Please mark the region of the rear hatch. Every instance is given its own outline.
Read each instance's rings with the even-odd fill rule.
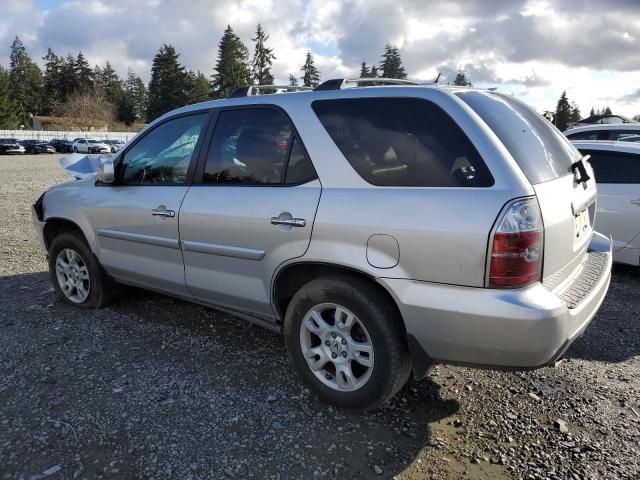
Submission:
[[[587,161],[583,161],[580,153],[551,123],[525,104],[512,97],[493,92],[473,91],[463,91],[456,94],[479,115],[503,143],[532,185],[539,201],[544,227],[544,250],[542,270],[543,280],[553,277],[555,284],[569,277],[582,260],[592,237],[595,211],[596,187],[593,171]]]

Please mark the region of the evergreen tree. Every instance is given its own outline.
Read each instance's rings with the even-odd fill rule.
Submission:
[[[141,78],[137,76],[129,69],[126,81],[124,83],[125,95],[127,99],[127,102],[131,104],[133,114],[135,119],[138,120],[144,118],[146,114],[148,105],[147,90],[145,85]]]
[[[407,79],[407,73],[403,66],[400,54],[398,48],[388,43],[385,45],[385,51],[382,56],[382,60],[380,63],[380,67],[382,70],[382,77],[384,78]]]
[[[212,87],[214,98],[225,98],[237,88],[251,84],[251,74],[248,62],[249,52],[238,36],[233,31],[230,25],[228,25],[219,43],[217,62],[215,68],[215,72],[213,76]]]
[[[460,86],[472,86],[471,82],[463,71],[459,71],[456,76],[453,82],[453,85]]]
[[[26,124],[29,120],[28,113],[38,114],[42,112],[44,91],[43,78],[41,70],[31,59],[27,53],[25,47],[18,37],[16,37],[11,46],[9,78],[10,82],[11,94],[18,110],[21,122]]]
[[[595,115],[595,111],[593,107],[592,107],[590,111],[590,116],[591,116]]]
[[[62,88],[62,67],[64,59],[59,57],[49,48],[46,56],[42,58],[45,61],[43,111],[49,113],[53,104],[63,101]]]
[[[100,69],[97,65],[95,71],[94,69],[95,78],[94,78],[96,90],[104,96],[107,101],[116,107],[123,99],[124,95],[124,89],[122,81],[113,68],[111,64],[107,61],[104,68]]]
[[[378,69],[379,68],[375,65],[372,65],[370,71],[370,77],[375,78],[379,76]]]
[[[578,122],[581,118],[581,114],[579,108],[575,102],[571,102],[571,107],[570,111],[569,122],[572,123]]]
[[[18,124],[18,119],[16,113],[16,107],[12,97],[11,96],[11,87],[9,73],[4,67],[0,66],[0,129],[15,129]]]
[[[93,71],[90,67],[88,62],[82,53],[83,52],[79,52],[75,60],[74,65],[75,81],[77,90],[84,92],[90,91],[94,85]]]
[[[362,62],[361,65],[360,75],[359,78],[367,78],[371,76],[371,70],[367,67],[366,62]]]
[[[570,104],[565,91],[563,91],[557,103],[555,114],[555,123],[557,128],[561,131],[563,131],[567,128],[568,124],[571,120],[571,104]]]
[[[163,44],[159,51],[155,56],[153,61],[148,93],[147,121],[151,121],[165,113],[186,104],[188,100],[188,94],[189,80],[184,68],[178,61],[179,56],[172,45]]]
[[[75,59],[69,52],[64,60],[61,61],[60,70],[60,101],[65,103],[72,94],[79,90],[78,80],[76,76],[75,65]]]
[[[289,77],[289,85],[292,86],[298,86],[298,79],[292,74],[290,74]]]
[[[320,73],[315,66],[313,57],[310,51],[307,51],[306,55],[306,59],[304,64],[301,69],[304,75],[300,78],[303,80],[303,85],[309,87],[315,87],[319,85],[320,81]]]
[[[612,115],[612,111],[608,105],[604,110],[603,113],[605,115]]]
[[[255,43],[255,47],[251,70],[253,80],[256,85],[273,85],[274,77],[271,71],[272,61],[276,58],[272,49],[265,46],[265,42],[269,39],[269,35],[266,34],[258,22],[256,33],[256,37],[252,39]]]
[[[202,72],[198,71],[197,72],[189,71],[188,74],[190,83],[189,96],[188,102],[191,104],[203,102],[211,99],[210,96],[210,85],[208,79]]]

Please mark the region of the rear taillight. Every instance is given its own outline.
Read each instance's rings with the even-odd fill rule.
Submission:
[[[488,287],[513,288],[527,286],[540,280],[542,263],[543,247],[543,225],[539,206],[535,197],[514,200],[505,209],[496,227],[490,253],[490,269]]]

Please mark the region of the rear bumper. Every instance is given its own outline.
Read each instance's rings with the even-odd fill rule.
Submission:
[[[399,279],[378,279],[395,297],[412,344],[417,345],[434,361],[494,368],[530,369],[548,365],[561,356],[576,338],[583,332],[598,310],[607,292],[611,275],[612,256],[610,240],[595,232],[588,252],[570,281],[551,290],[539,283],[523,289],[508,290],[462,287]]]

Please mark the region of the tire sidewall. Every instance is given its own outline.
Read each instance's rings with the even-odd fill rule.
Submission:
[[[100,266],[97,260],[85,242],[76,235],[72,233],[62,233],[54,239],[49,250],[48,258],[50,277],[57,295],[67,303],[71,305],[83,308],[96,308],[100,303],[103,286]],[[66,248],[74,249],[81,257],[87,267],[90,279],[90,291],[86,300],[81,303],[77,303],[73,302],[65,296],[58,282],[55,266],[57,256],[59,252]]]
[[[394,321],[389,316],[395,313],[381,302],[366,295],[349,283],[336,279],[321,279],[312,282],[300,290],[293,298],[286,313],[284,332],[286,345],[290,361],[296,370],[306,383],[311,385],[322,401],[350,409],[364,410],[378,406],[378,398],[386,398],[394,383],[393,377],[396,367],[393,357],[389,354],[395,346],[390,343],[396,340],[385,333],[383,322]],[[374,349],[374,367],[370,377],[366,384],[357,390],[350,392],[337,391],[324,384],[314,375],[302,353],[300,341],[300,333],[302,322],[306,315],[313,307],[323,303],[335,303],[348,309],[357,317],[367,330]]]

